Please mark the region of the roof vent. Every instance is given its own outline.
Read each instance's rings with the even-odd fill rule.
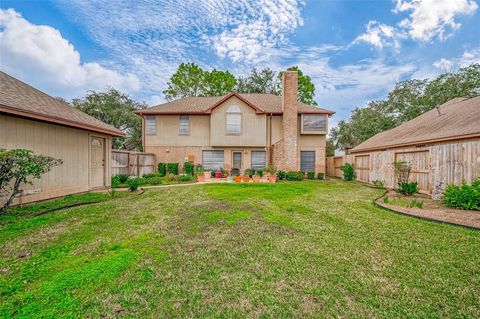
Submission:
[[[442,116],[443,114],[441,112],[440,105],[438,105],[437,104],[436,109],[438,113],[438,116]]]

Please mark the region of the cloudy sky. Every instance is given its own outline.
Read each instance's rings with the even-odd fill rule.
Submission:
[[[153,105],[163,100],[162,92],[169,77],[181,62],[194,62],[207,69],[215,68],[228,69],[237,74],[243,74],[253,67],[269,67],[279,71],[296,64],[315,81],[316,99],[319,104],[337,112],[333,123],[348,117],[351,108],[365,104],[368,100],[383,98],[398,80],[430,77],[480,60],[480,15],[477,1],[473,0],[303,0],[139,0],[135,1],[109,0],[12,1],[2,0],[0,4],[0,69],[52,95],[68,99],[81,96],[88,90],[113,86]]]

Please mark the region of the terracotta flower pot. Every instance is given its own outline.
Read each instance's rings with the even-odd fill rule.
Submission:
[[[199,174],[198,176],[197,174],[198,182],[204,182],[205,180],[205,175],[203,174]]]
[[[242,182],[244,183],[248,183],[250,180],[251,179],[247,176],[243,176],[242,178]]]
[[[270,175],[268,178],[269,182],[272,183],[276,183],[276,176],[274,175]]]
[[[204,173],[204,177],[207,181],[208,180],[211,178],[211,174],[210,171],[205,171]]]
[[[255,183],[259,183],[261,178],[259,177],[261,176],[253,176],[253,182]]]
[[[234,179],[235,184],[236,183],[240,183],[242,181],[242,177],[240,176],[235,176]]]

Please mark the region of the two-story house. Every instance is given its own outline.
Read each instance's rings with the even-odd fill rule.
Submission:
[[[187,160],[203,165],[205,169],[215,169],[222,167],[226,169],[238,168],[242,171],[247,168],[262,168],[271,163],[286,171],[325,172],[326,137],[328,125],[328,119],[335,113],[322,108],[306,105],[298,101],[298,75],[296,71],[285,71],[282,81],[282,96],[267,94],[246,94],[232,93],[218,97],[187,97],[137,111],[143,120],[143,143],[144,151],[156,154],[157,162],[175,162],[182,163]]]

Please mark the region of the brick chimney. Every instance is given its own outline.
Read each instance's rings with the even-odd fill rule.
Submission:
[[[288,70],[283,73],[282,84],[282,91],[283,129],[283,149],[282,160],[279,164],[282,170],[289,171],[295,171],[299,170],[297,156],[297,134],[298,129],[297,125],[298,111],[298,75],[297,71],[288,71]]]

